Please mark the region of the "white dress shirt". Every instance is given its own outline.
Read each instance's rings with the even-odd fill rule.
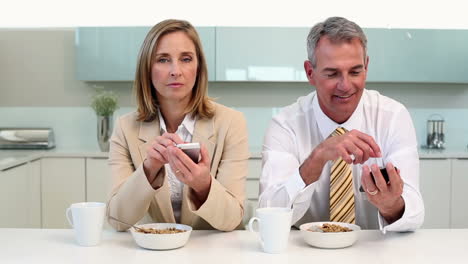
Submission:
[[[315,148],[323,141],[339,126],[343,127],[350,131],[355,129],[372,136],[381,149],[382,158],[371,158],[365,164],[369,165],[375,163],[381,167],[390,162],[400,169],[400,174],[404,184],[402,196],[405,203],[404,214],[400,219],[389,225],[374,206],[367,199],[366,193],[360,192],[362,164],[353,165],[353,184],[355,196],[356,224],[365,229],[379,229],[383,232],[390,231],[408,231],[417,229],[422,225],[424,217],[424,205],[419,189],[419,162],[415,130],[409,113],[403,105],[377,92],[365,89],[358,105],[351,117],[343,124],[336,123],[322,112],[315,92],[299,98],[297,102],[284,108],[278,115],[273,118],[266,133],[262,152],[263,160],[262,174],[260,180],[260,188],[259,207],[268,207],[273,206],[286,207],[297,197],[293,206],[293,217],[292,224],[298,227],[301,223],[329,220],[329,210],[330,172],[332,161],[326,163],[318,180],[306,187],[299,173],[299,167]]]
[[[182,200],[183,183],[178,180],[171,168],[169,164],[164,164],[167,173],[170,190],[171,198],[171,202],[176,222],[180,223],[181,212]],[[192,140],[195,124],[195,119],[188,114],[187,114],[175,133],[185,142],[191,142]],[[159,110],[159,115],[161,135],[167,131],[166,125],[164,120],[160,111]]]

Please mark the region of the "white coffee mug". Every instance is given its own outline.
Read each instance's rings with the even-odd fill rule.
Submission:
[[[75,232],[75,236],[78,244],[84,246],[94,246],[100,243],[103,226],[106,209],[106,204],[97,202],[83,202],[81,203],[75,203],[70,206],[66,211],[66,216],[68,221],[73,228]]]
[[[287,248],[290,230],[291,229],[292,211],[290,208],[276,207],[269,207],[265,208],[259,208],[255,211],[257,216],[250,219],[248,226],[250,232],[259,233],[259,239],[264,251],[268,253],[280,253]],[[256,220],[259,226],[259,232],[254,230],[253,225]]]

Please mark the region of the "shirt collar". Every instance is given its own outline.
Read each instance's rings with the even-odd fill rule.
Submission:
[[[186,114],[182,122],[179,126],[176,132],[180,130],[182,128],[184,128],[193,136],[195,124],[195,118],[192,118],[190,114]],[[160,128],[162,132],[161,135],[163,132],[167,132],[167,128],[163,117],[162,116],[161,111],[158,111],[159,118],[160,122]]]
[[[363,114],[363,97],[367,95],[365,90],[364,90],[357,107],[351,116],[345,123],[339,124],[334,121],[327,116],[323,111],[320,106],[318,100],[318,96],[317,94],[313,97],[312,106],[320,132],[323,138],[326,139],[335,129],[339,127],[343,127],[349,131],[353,129],[357,129],[360,130],[362,125],[363,117],[362,112]]]

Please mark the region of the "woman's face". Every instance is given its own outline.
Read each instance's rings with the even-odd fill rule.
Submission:
[[[151,77],[152,83],[156,90],[159,102],[166,101],[176,103],[182,102],[187,104],[190,100],[192,91],[196,80],[198,64],[197,56],[195,46],[191,39],[182,31],[167,34],[160,38],[159,42],[156,48],[156,53],[155,58],[151,67]]]

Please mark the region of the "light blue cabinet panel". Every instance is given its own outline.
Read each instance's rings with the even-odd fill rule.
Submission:
[[[216,81],[307,81],[303,66],[303,62],[307,59],[306,43],[306,39],[309,29],[305,28],[243,27],[216,27]]]
[[[445,83],[468,83],[468,30],[444,30],[422,29],[364,29],[368,38],[368,51],[370,58],[368,81],[373,82],[422,82]]]
[[[77,29],[75,39],[76,61],[76,76],[78,80],[93,81],[133,81],[137,62],[137,56],[143,41],[150,27],[83,27]],[[214,70],[215,56],[214,52],[215,38],[215,30],[211,27],[196,28],[199,33],[207,60],[209,75],[209,80],[214,80]]]
[[[148,27],[88,27],[77,29],[75,38],[77,67],[76,68],[77,79],[91,81],[126,81],[134,79],[137,57],[141,45],[149,29]]]

